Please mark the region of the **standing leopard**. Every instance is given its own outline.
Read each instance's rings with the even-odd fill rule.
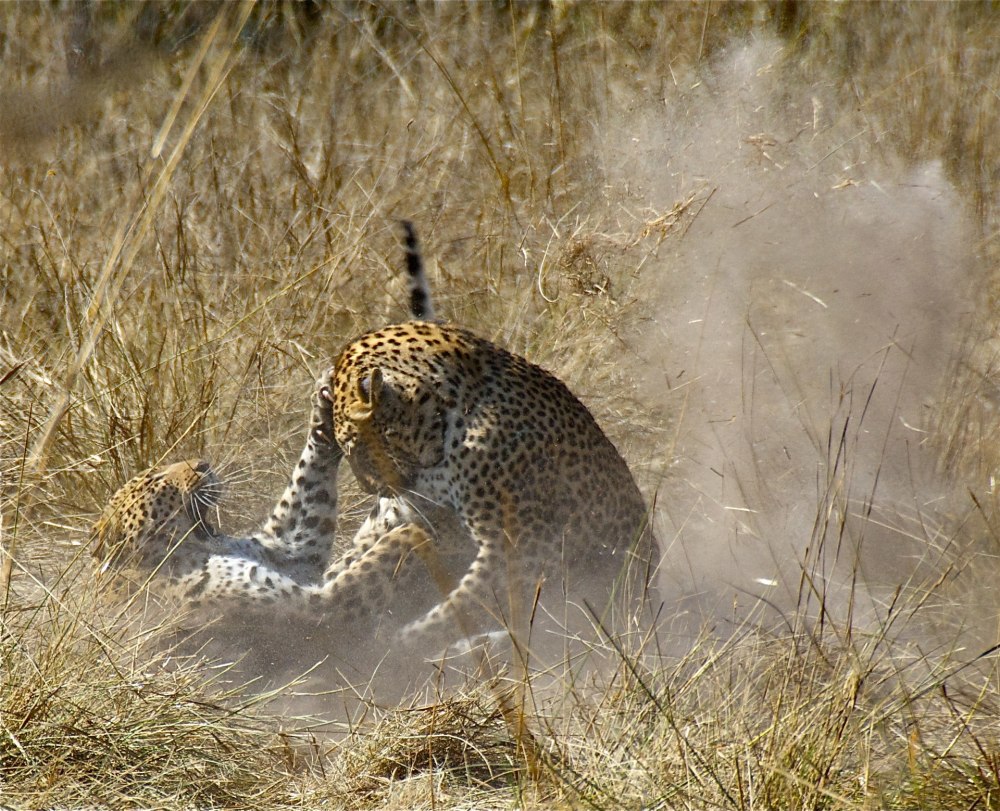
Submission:
[[[476,552],[470,567],[440,604],[402,629],[404,636],[445,633],[448,626],[479,629],[533,610],[534,594],[582,600],[599,612],[615,602],[616,590],[634,598],[651,587],[660,556],[649,525],[648,511],[627,465],[584,405],[553,374],[460,327],[418,321],[389,326],[356,339],[343,350],[320,389],[320,397],[331,401],[335,436],[361,486],[369,492],[406,501],[417,511],[429,507],[452,512]]]
[[[553,374],[460,327],[416,319],[368,333],[347,344],[320,385],[319,401],[330,401],[335,437],[361,486],[370,493],[401,500],[418,513],[429,509],[450,514],[474,549],[472,564],[438,605],[403,628],[403,637],[445,633],[457,625],[464,633],[511,622],[534,610],[537,596],[586,602],[588,611],[604,612],[609,606],[633,606],[647,597],[656,605],[655,575],[660,554],[650,526],[648,509],[623,458],[605,435],[587,408]],[[411,279],[424,277],[412,228],[407,228],[407,263]],[[412,309],[423,299],[417,291]]]

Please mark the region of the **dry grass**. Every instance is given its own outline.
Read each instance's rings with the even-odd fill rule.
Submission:
[[[1000,460],[995,391],[1000,59],[996,10],[981,4],[721,4],[391,5],[303,5],[135,5],[3,6],[0,217],[0,544],[5,552],[0,631],[0,803],[17,806],[750,808],[999,807],[1000,803],[996,653],[996,632],[997,495],[987,483]],[[643,347],[670,306],[671,259],[715,194],[711,176],[676,177],[677,193],[651,185],[632,167],[686,145],[627,138],[631,118],[664,108],[683,118],[699,96],[723,93],[711,62],[739,40],[781,41],[770,69],[823,100],[835,127],[856,127],[840,153],[893,165],[939,160],[969,213],[980,307],[927,431],[964,509],[915,521],[914,538],[939,552],[936,562],[881,592],[863,620],[859,571],[849,566],[836,601],[828,595],[826,563],[848,534],[838,490],[853,462],[851,446],[830,439],[809,551],[801,556],[797,598],[776,608],[760,598],[704,630],[679,609],[658,642],[667,656],[605,648],[591,671],[572,661],[520,682],[510,676],[388,706],[372,695],[338,736],[320,735],[310,721],[269,714],[267,699],[231,689],[229,675],[173,654],[170,625],[124,623],[94,590],[85,565],[87,528],[112,490],[136,471],[164,459],[206,455],[235,481],[222,521],[233,532],[267,509],[300,445],[311,384],[346,338],[405,312],[396,219],[416,221],[440,312],[559,373],[594,411],[661,507],[678,476],[681,424],[698,420],[682,375],[651,397]],[[762,163],[807,147],[746,132]]]
[[[146,639],[101,629],[99,623],[89,622],[94,606],[61,607],[50,601],[37,615],[28,618],[9,608],[5,614],[0,704],[3,708],[2,781],[4,804],[49,807],[68,804],[110,807],[145,805],[232,807],[283,796],[288,776],[279,742],[266,725],[194,667],[176,667]]]

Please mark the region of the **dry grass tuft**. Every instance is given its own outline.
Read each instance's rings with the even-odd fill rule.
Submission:
[[[230,807],[281,801],[288,777],[277,756],[280,743],[273,729],[253,715],[256,701],[239,700],[233,692],[218,687],[197,660],[176,660],[159,642],[170,630],[158,625],[139,630],[112,621],[92,597],[66,602],[53,595],[41,604],[6,608],[0,647],[3,677],[0,681],[0,705],[3,709],[3,734],[0,745],[5,802],[20,806],[129,806]]]
[[[444,783],[459,784],[472,789],[503,787],[517,781],[524,770],[519,744],[512,736],[496,693],[498,684],[475,686],[454,696],[439,697],[430,703],[390,710],[349,747],[345,748],[341,761],[347,791],[361,800],[374,802],[391,794],[396,783],[430,773]]]

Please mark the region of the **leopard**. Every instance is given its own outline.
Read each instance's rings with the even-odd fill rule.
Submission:
[[[342,455],[321,410],[314,405],[309,435],[284,491],[263,525],[247,536],[232,536],[217,530],[210,518],[223,493],[222,479],[206,459],[191,459],[153,467],[132,478],[115,493],[92,528],[93,552],[101,574],[115,574],[115,584],[152,585],[158,597],[181,602],[193,610],[260,611],[277,610],[286,617],[335,619],[340,624],[357,624],[386,615],[410,615],[414,605],[430,605],[443,587],[437,554],[431,555],[432,531],[400,501],[380,498],[343,556],[332,560],[338,505],[336,474]]]
[[[206,459],[191,459],[150,468],[131,479],[115,493],[92,528],[92,553],[100,562],[102,571],[131,569],[141,572],[159,571],[169,579],[177,579],[204,566],[213,555],[239,557],[280,569],[288,579],[307,581],[317,575],[328,562],[337,520],[337,494],[335,473],[342,454],[328,440],[314,408],[307,440],[285,489],[266,521],[247,537],[237,538],[220,533],[210,521],[210,513],[218,505],[223,489],[221,478]],[[245,591],[254,592],[252,585],[247,583]]]
[[[131,568],[148,571],[169,559],[170,550],[188,537],[193,536],[203,540],[213,534],[204,516],[217,504],[221,480],[208,461],[201,459],[190,459],[146,469],[119,488],[103,510],[91,531],[93,543],[91,553],[100,563],[101,572]]]
[[[553,606],[572,598],[600,623],[618,606],[618,617],[635,616],[636,605],[657,610],[659,553],[648,509],[628,465],[587,408],[556,375],[462,327],[434,321],[425,316],[366,333],[347,344],[327,372],[315,396],[319,403],[329,402],[335,438],[363,490],[408,505],[412,511],[449,515],[475,554],[441,601],[402,628],[403,638],[449,636],[457,627],[463,636],[521,625],[546,595]],[[407,262],[410,275],[417,275],[420,256],[412,230],[407,230]],[[393,530],[400,535],[425,532],[421,525],[403,525]]]

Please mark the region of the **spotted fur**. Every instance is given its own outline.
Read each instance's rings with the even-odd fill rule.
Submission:
[[[93,527],[93,554],[101,563],[104,570],[129,568],[148,569],[160,566],[181,543],[189,538],[205,540],[215,535],[205,517],[219,499],[220,481],[206,460],[191,459],[147,470],[135,477],[116,492]]]
[[[327,564],[320,577],[313,577],[313,549],[333,539],[324,515],[313,533],[297,529],[290,544],[266,533],[274,524],[274,515],[263,529],[248,537],[233,537],[216,532],[202,516],[218,498],[218,478],[206,461],[194,460],[155,468],[132,479],[117,492],[94,527],[95,553],[101,560],[101,571],[137,575],[163,597],[178,599],[192,608],[255,614],[272,612],[309,621],[364,626],[409,617],[431,608],[455,583],[441,561],[449,561],[424,519],[397,499],[380,499],[345,555]],[[322,476],[334,480],[340,452],[331,442]],[[318,472],[319,466],[299,463],[295,480]],[[307,494],[296,509],[302,512],[310,508]],[[310,480],[297,482],[308,494]],[[441,517],[436,526],[447,527],[448,517]],[[453,572],[461,565],[450,562]]]

